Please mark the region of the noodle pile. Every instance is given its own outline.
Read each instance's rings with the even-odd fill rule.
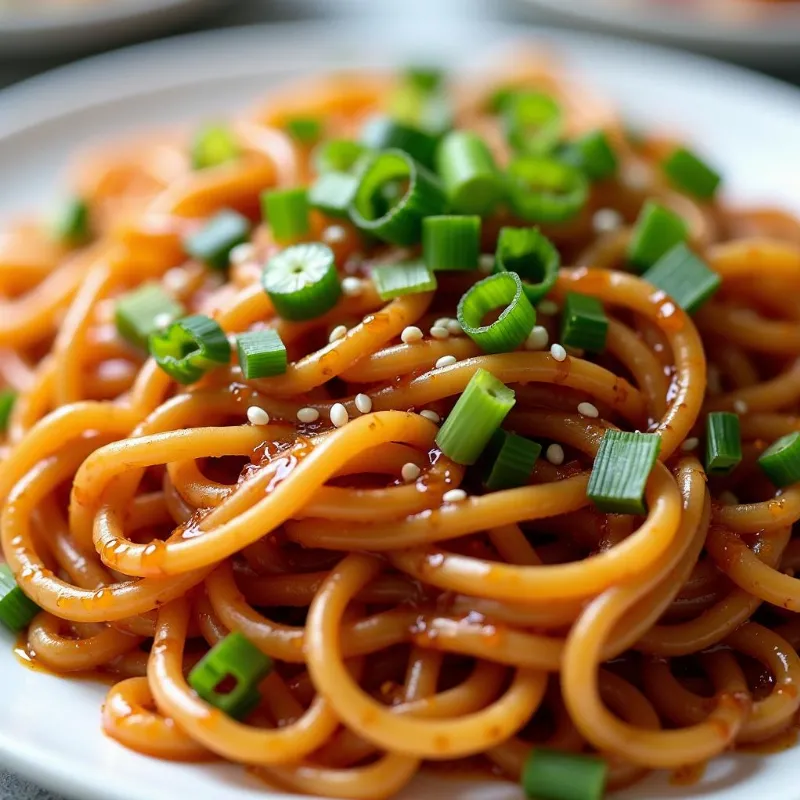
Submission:
[[[361,236],[349,222],[314,212],[312,239],[332,248],[345,290],[334,308],[309,322],[278,319],[259,279],[265,262],[280,249],[263,223],[234,255],[227,275],[186,257],[181,241],[223,207],[260,221],[259,194],[266,188],[307,184],[314,176],[313,148],[286,133],[286,120],[300,115],[324,120],[325,136],[356,137],[365,119],[386,107],[399,79],[380,75],[331,76],[295,85],[232,125],[240,157],[209,169],[192,170],[187,136],[162,136],[88,154],[76,167],[74,191],[88,203],[94,238],[78,248],[54,241],[39,221],[15,222],[0,242],[0,377],[17,392],[0,463],[2,549],[20,587],[42,609],[26,630],[29,657],[58,674],[98,670],[116,677],[101,714],[104,731],[127,747],[161,758],[192,762],[223,758],[252,768],[269,783],[295,792],[346,798],[391,797],[429,762],[477,757],[499,776],[517,780],[532,744],[604,758],[610,788],[629,785],[650,771],[704,762],[737,745],[767,740],[791,727],[799,708],[800,546],[791,529],[800,516],[800,488],[774,489],[756,459],[777,437],[800,429],[800,223],[783,212],[700,202],[670,187],[658,165],[676,142],[655,136],[629,136],[612,109],[531,56],[506,71],[452,88],[457,126],[480,132],[502,165],[509,157],[498,118],[486,110],[487,96],[507,84],[545,89],[564,107],[568,134],[605,129],[621,161],[616,177],[592,184],[587,204],[571,221],[541,226],[567,264],[537,315],[551,342],[558,342],[559,308],[570,290],[600,299],[610,319],[606,350],[596,357],[572,352],[561,362],[546,347],[487,355],[452,323],[459,299],[485,272],[440,272],[438,290],[381,301],[368,274],[409,252]],[[116,298],[152,279],[193,313],[210,314],[229,335],[268,327],[280,333],[291,363],[283,376],[246,380],[234,361],[183,387],[116,332]],[[515,389],[517,401],[504,426],[545,445],[527,486],[489,493],[473,472],[445,457],[434,444],[440,424],[479,367]],[[691,246],[722,279],[722,289],[691,317],[625,266],[625,254],[638,211],[653,197],[687,221]],[[593,458],[608,427],[661,434],[660,457],[647,482],[647,516],[600,513],[586,495]],[[204,652],[235,630],[276,661],[254,713],[239,722],[198,698],[185,677]],[[744,459],[729,476],[706,479],[701,449],[707,411],[732,410],[740,416]],[[521,223],[500,211],[483,224],[483,253],[493,253],[500,225]],[[330,409],[341,401],[350,421],[333,427]],[[268,412],[268,425],[247,422],[252,407]],[[419,342],[400,339],[410,325],[424,332]],[[314,421],[298,422],[299,409],[316,409]],[[591,403],[599,417],[578,413],[580,403]],[[429,335],[437,319],[448,336]]]

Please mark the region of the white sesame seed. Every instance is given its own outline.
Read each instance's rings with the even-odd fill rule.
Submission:
[[[720,502],[724,505],[738,505],[739,501],[738,497],[732,492],[728,490],[726,490],[720,493],[719,498]]]
[[[355,405],[359,412],[364,414],[369,413],[372,409],[372,400],[367,394],[360,393],[355,396]]]
[[[340,403],[335,403],[330,410],[330,419],[335,428],[340,428],[347,424],[349,417],[348,413],[344,405]]]
[[[401,339],[404,343],[409,344],[418,342],[422,340],[424,335],[421,329],[415,326],[408,326],[401,332]]]
[[[457,319],[450,319],[446,326],[448,331],[451,335],[456,336],[463,334],[463,329],[461,325]]]
[[[464,501],[467,497],[466,492],[462,489],[453,489],[444,493],[442,500],[446,503],[458,503]]]
[[[682,444],[680,448],[684,451],[689,452],[696,449],[699,444],[699,439],[696,437],[687,438]]]
[[[255,256],[255,247],[250,243],[243,243],[236,246],[230,251],[229,258],[230,262],[234,265],[240,265],[251,259]]]
[[[566,360],[567,354],[565,348],[561,345],[557,343],[553,343],[550,348],[550,353],[553,358],[557,361],[562,362]]]
[[[403,480],[408,483],[416,480],[421,475],[421,469],[414,463],[409,462],[404,464],[401,470],[401,475]]]
[[[348,329],[345,325],[337,325],[331,332],[329,336],[329,342],[332,343],[336,341],[345,337],[347,333]]]
[[[257,406],[250,406],[247,410],[247,417],[249,422],[254,425],[266,425],[269,423],[270,419],[269,415],[267,411]]]
[[[162,278],[163,286],[169,291],[173,293],[181,293],[187,286],[189,280],[186,271],[180,267],[175,267],[166,271]]]
[[[437,360],[435,365],[436,369],[445,367],[450,366],[456,363],[458,359],[452,355],[445,355]]]
[[[349,297],[355,297],[361,295],[363,292],[364,286],[361,280],[352,276],[348,276],[343,279],[341,284],[343,293]]]
[[[542,350],[547,346],[548,340],[548,330],[542,326],[535,326],[524,343],[524,348],[527,350]]]
[[[493,271],[495,262],[495,256],[491,254],[482,254],[479,259],[479,271],[484,274],[489,274]]]
[[[595,212],[592,218],[592,224],[593,228],[596,233],[607,233],[616,230],[622,225],[623,219],[619,212],[611,208],[602,208]]]
[[[441,327],[446,328],[450,320],[451,319],[447,317],[442,317],[444,318],[439,318],[434,322],[432,327]]]
[[[733,407],[734,411],[738,414],[743,414],[747,413],[749,407],[747,403],[740,399],[734,400]]]
[[[555,443],[548,446],[546,453],[547,460],[552,464],[557,466],[563,464],[565,456],[563,448],[561,445]]]
[[[426,409],[420,412],[420,416],[422,416],[436,424],[440,423],[440,417],[435,411]]]
[[[169,325],[173,320],[173,316],[168,312],[164,312],[155,316],[153,323],[157,329],[163,328]]]
[[[450,335],[449,331],[446,327],[442,326],[435,325],[430,328],[430,334],[433,338],[441,340],[447,339]]]
[[[550,315],[556,315],[559,311],[559,307],[553,300],[544,299],[537,305],[537,310],[543,314]]]
[[[312,423],[318,420],[320,415],[317,409],[310,407],[304,407],[297,411],[297,417],[300,422],[307,423]]]
[[[599,412],[596,406],[591,403],[587,402],[582,402],[578,404],[577,409],[579,413],[584,416],[592,418],[599,418]]]

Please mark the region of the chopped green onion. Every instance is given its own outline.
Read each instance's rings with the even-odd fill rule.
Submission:
[[[800,481],[800,432],[793,432],[780,438],[767,448],[759,457],[758,462],[761,468],[773,484],[779,489]]]
[[[435,442],[445,456],[462,465],[470,465],[475,463],[515,403],[515,393],[485,369],[478,369],[472,377],[439,431]]]
[[[316,208],[333,217],[347,217],[358,186],[358,179],[354,176],[345,172],[331,172],[322,173],[310,188],[308,194],[308,201],[311,207]]]
[[[40,611],[40,607],[23,592],[16,582],[11,570],[7,564],[1,564],[0,569],[0,622],[13,632],[18,632],[24,629]]]
[[[64,202],[55,215],[52,228],[54,236],[59,240],[71,246],[77,246],[86,242],[90,237],[90,210],[87,202],[79,197],[73,197]]]
[[[480,216],[430,216],[423,221],[423,257],[428,268],[434,271],[463,270],[477,270],[480,253],[481,221]]]
[[[11,414],[18,394],[12,389],[2,389],[0,392],[0,431],[5,431],[7,430]]]
[[[684,220],[672,211],[653,201],[647,201],[642,208],[636,222],[628,248],[628,261],[641,272],[652,266],[670,250],[687,239],[689,231]]]
[[[646,280],[669,295],[676,303],[688,313],[695,313],[721,286],[721,277],[712,270],[683,243],[679,243],[666,253],[649,269],[641,276]]]
[[[159,284],[151,282],[123,295],[117,300],[115,308],[115,321],[118,332],[125,340],[139,347],[146,347],[150,334],[164,328],[184,315],[185,311],[182,305],[165,292]]]
[[[263,653],[239,631],[230,634],[211,648],[189,673],[188,683],[201,698],[233,718],[241,718],[247,715],[259,701],[258,685],[273,669],[272,659]],[[222,692],[227,682],[233,683],[229,691]]]
[[[403,77],[405,82],[414,87],[422,91],[429,93],[436,91],[442,86],[445,78],[445,72],[440,68],[425,66],[410,66],[404,72]]]
[[[291,246],[272,257],[268,262],[262,274],[262,283],[279,316],[289,321],[301,321],[313,319],[322,315],[335,306],[341,294],[341,289],[333,253],[328,246],[318,243]]]
[[[535,222],[561,222],[572,218],[579,213],[587,201],[589,188],[587,179],[581,170],[565,162],[542,156],[519,156],[508,165],[510,203],[515,214],[524,220]]]
[[[323,122],[317,118],[309,117],[295,117],[287,120],[284,124],[284,128],[291,137],[301,144],[306,145],[310,145],[315,143],[321,138],[323,130]]]
[[[533,747],[523,766],[521,782],[527,797],[533,800],[601,800],[604,794],[608,768],[605,761],[597,757],[558,751],[542,747]]]
[[[549,95],[534,91],[519,91],[509,96],[504,102],[502,108],[507,138],[511,146],[518,151],[535,155],[547,153],[557,144],[561,136],[563,125],[563,115],[559,103]]]
[[[231,355],[230,345],[226,335],[217,322],[203,315],[192,315],[184,318],[172,324],[164,330],[152,333],[149,338],[149,351],[163,371],[181,384],[190,384],[200,379],[209,369],[229,362]]]
[[[520,346],[530,334],[536,322],[536,312],[526,296],[521,279],[515,272],[500,272],[473,285],[458,303],[457,318],[465,333],[487,353],[510,352]],[[486,315],[500,308],[504,309],[493,323],[483,325]]]
[[[454,211],[466,214],[477,214],[483,216],[490,214],[506,194],[502,176],[486,143],[476,134],[470,131],[461,130],[448,133],[442,141],[437,154],[437,169],[443,183],[449,201]]]
[[[518,86],[504,86],[493,91],[486,102],[486,110],[494,114],[498,114],[506,110],[515,98],[523,89]]]
[[[436,277],[422,261],[408,261],[395,264],[378,266],[372,270],[372,279],[381,300],[387,300],[406,295],[434,291],[437,287]]]
[[[562,315],[560,340],[563,345],[586,350],[597,353],[602,352],[605,348],[609,322],[601,302],[596,298],[570,291],[566,296]]]
[[[187,253],[197,259],[216,269],[223,270],[228,267],[230,253],[233,248],[247,241],[251,230],[251,224],[248,219],[235,211],[228,209],[219,212],[207,222],[203,228],[184,239],[184,246]]]
[[[499,428],[493,435],[486,453],[491,459],[490,467],[484,482],[486,489],[490,491],[498,491],[526,485],[543,447],[538,443],[512,433],[508,433]]]
[[[361,141],[367,148],[377,151],[394,149],[403,151],[425,167],[432,168],[439,137],[415,127],[387,117],[376,117],[369,121],[362,130]]]
[[[233,133],[228,127],[218,124],[211,124],[200,128],[195,134],[191,147],[191,160],[193,169],[198,170],[218,166],[238,158],[240,153],[239,146]]]
[[[306,188],[300,187],[284,189],[268,190],[261,194],[262,217],[270,225],[274,239],[281,244],[293,243],[310,233],[309,201]]]
[[[350,211],[351,219],[358,228],[390,243],[401,245],[408,245],[420,242],[422,221],[425,217],[442,213],[446,204],[446,199],[437,178],[424,167],[400,150],[388,150],[370,157],[362,170],[359,183]],[[399,197],[393,204],[387,200],[387,189],[397,188]]]
[[[725,412],[713,412],[708,414],[706,421],[706,472],[712,475],[725,475],[731,472],[742,460],[742,452],[739,417],[735,413]]]
[[[369,152],[365,146],[353,140],[343,139],[333,139],[320,144],[314,151],[312,158],[313,164],[317,173],[322,174],[329,172],[348,172],[354,169],[361,158]]]
[[[286,373],[288,362],[286,348],[276,330],[269,329],[247,332],[237,335],[238,360],[243,374],[246,379],[255,379],[269,377]]]
[[[513,272],[519,274],[527,298],[534,304],[544,297],[553,287],[557,281],[560,264],[560,254],[550,240],[536,228],[519,228],[503,227],[499,234],[495,258],[494,272]]]
[[[601,130],[597,130],[584,135],[565,146],[559,157],[580,169],[593,181],[605,180],[617,172],[618,160],[605,132]]]
[[[661,438],[656,434],[633,433],[614,430],[606,430],[594,463],[587,489],[587,495],[599,510],[609,513],[645,514],[644,493],[647,481],[660,452]]]
[[[679,147],[663,162],[662,167],[665,173],[673,184],[679,189],[702,199],[712,199],[721,181],[721,175],[687,148]]]

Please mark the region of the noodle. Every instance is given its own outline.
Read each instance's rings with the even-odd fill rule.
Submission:
[[[21,589],[41,608],[24,633],[30,657],[57,673],[97,670],[117,676],[101,714],[104,731],[127,748],[160,758],[191,762],[226,758],[293,792],[348,798],[391,797],[434,761],[478,762],[517,781],[534,746],[603,759],[609,788],[632,784],[650,771],[702,763],[741,743],[762,742],[791,727],[798,711],[800,548],[791,528],[800,518],[799,485],[775,489],[758,465],[771,441],[800,430],[800,222],[771,209],[738,210],[676,190],[659,168],[676,144],[653,136],[634,141],[610,109],[533,56],[503,73],[453,89],[456,126],[480,132],[503,168],[512,160],[501,123],[487,102],[498,88],[539,88],[558,100],[569,138],[601,127],[621,162],[617,174],[591,183],[585,203],[568,220],[541,225],[565,261],[537,315],[548,342],[559,342],[559,315],[572,292],[598,299],[609,319],[605,346],[598,355],[530,345],[490,354],[454,321],[458,299],[485,275],[478,271],[439,271],[438,287],[383,300],[369,274],[420,252],[361,236],[351,222],[313,210],[305,241],[324,243],[333,252],[344,290],[336,303],[304,321],[282,318],[261,283],[262,266],[284,248],[269,225],[259,224],[232,257],[228,275],[185,255],[183,242],[223,208],[260,220],[259,194],[313,181],[319,166],[313,146],[289,132],[294,118],[321,119],[328,138],[356,137],[366,119],[392,102],[403,81],[379,75],[335,76],[304,82],[231,124],[236,156],[204,169],[191,168],[191,144],[178,136],[130,143],[83,157],[74,184],[88,207],[93,239],[76,245],[57,241],[36,221],[13,223],[0,244],[0,381],[17,393],[0,460],[2,550]],[[248,331],[273,331],[287,348],[288,365],[283,373],[249,379],[234,358],[183,386],[119,330],[114,314],[121,297],[152,280],[190,313],[209,315],[230,338]],[[525,483],[484,492],[478,471],[441,451],[440,426],[484,369],[517,392],[504,427],[546,445]],[[691,248],[721,278],[721,290],[692,314],[626,265],[639,210],[652,197],[683,218]],[[658,435],[661,449],[646,484],[644,515],[602,513],[587,495],[601,445],[616,428]],[[276,663],[259,685],[259,704],[240,720],[201,698],[188,672],[233,631]],[[740,418],[742,461],[728,475],[707,475],[696,452],[709,412],[732,411]],[[482,251],[494,251],[501,226],[524,224],[506,209],[484,220]]]

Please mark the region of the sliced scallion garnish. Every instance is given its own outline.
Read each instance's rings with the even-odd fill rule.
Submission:
[[[739,417],[735,413],[725,412],[710,412],[706,420],[706,471],[712,475],[724,475],[729,473],[742,461],[742,453]]]
[[[323,122],[319,119],[315,117],[302,117],[298,116],[287,119],[284,124],[284,128],[291,137],[300,144],[308,146],[318,141],[322,135],[323,129]]]
[[[262,217],[269,224],[275,241],[281,244],[293,243],[309,234],[310,230],[309,204],[308,193],[304,187],[293,187],[265,191],[261,195]]]
[[[422,261],[407,261],[395,264],[383,265],[374,268],[372,272],[372,279],[379,297],[383,300],[387,300],[406,295],[434,291],[437,287],[436,277]]]
[[[40,607],[23,592],[16,582],[11,570],[7,564],[0,564],[0,622],[13,632],[18,632],[24,629],[40,611]]]
[[[164,291],[159,284],[153,282],[144,284],[138,288],[119,297],[115,307],[115,321],[118,332],[125,340],[139,347],[146,347],[150,335],[172,323],[184,315],[185,311],[182,305]]]
[[[579,168],[593,181],[605,180],[616,173],[618,166],[618,160],[605,132],[601,130],[597,130],[584,135],[567,144],[560,153],[560,157]]]
[[[232,249],[248,240],[251,228],[251,223],[247,218],[235,211],[227,209],[219,212],[213,217],[199,230],[187,237],[184,241],[184,248],[188,254],[215,269],[223,270],[228,267],[230,253]]]
[[[361,133],[361,142],[367,148],[376,151],[380,151],[394,149],[403,151],[416,161],[428,168],[432,169],[439,137],[408,124],[403,123],[388,117],[375,117],[367,123]]]
[[[237,344],[238,358],[242,373],[246,379],[258,379],[282,374],[286,372],[288,363],[286,348],[277,331],[269,329],[241,333],[237,337]]]
[[[605,348],[609,322],[601,302],[593,297],[574,292],[569,292],[566,297],[562,313],[560,342],[566,346],[582,349],[597,353],[602,352]]]
[[[679,243],[667,252],[649,269],[641,276],[646,280],[669,295],[682,308],[688,313],[695,313],[721,286],[721,277],[712,270],[683,243]]]
[[[563,126],[563,114],[559,103],[551,96],[541,92],[520,90],[511,94],[502,103],[502,111],[507,137],[510,145],[517,151],[537,155],[549,152],[559,141]]]
[[[0,390],[0,431],[5,432],[8,427],[12,411],[17,398],[17,392],[7,388]]]
[[[229,362],[231,355],[230,345],[227,337],[217,322],[207,316],[199,315],[192,315],[175,322],[162,331],[151,334],[149,338],[149,351],[163,371],[179,383],[189,384],[197,381],[210,369]]]
[[[537,460],[541,454],[542,446],[538,443],[499,428],[492,437],[486,451],[490,461],[484,482],[486,489],[490,491],[497,491],[519,487],[527,484]]]
[[[642,208],[633,229],[627,253],[629,262],[641,272],[652,266],[670,250],[687,239],[689,231],[684,220],[677,214],[654,201],[647,201]]]
[[[472,270],[477,269],[480,255],[481,220],[479,216],[449,216],[428,216],[423,222],[423,256],[425,263],[431,271]]]
[[[333,217],[347,217],[358,185],[358,179],[349,173],[329,171],[321,174],[311,186],[308,193],[308,202],[311,207],[316,208]]]
[[[193,169],[199,170],[217,166],[237,159],[241,153],[234,133],[226,126],[219,124],[210,124],[202,127],[195,133],[191,146],[191,159]]]
[[[515,214],[525,221],[555,223],[571,219],[581,211],[588,198],[588,181],[583,172],[573,165],[545,156],[518,156],[508,165],[509,191],[510,203]]]
[[[712,200],[721,182],[720,174],[691,151],[683,147],[678,147],[665,160],[662,165],[663,170],[674,186],[683,191],[704,200]]]
[[[527,797],[533,800],[603,800],[608,769],[605,761],[597,757],[554,750],[542,747],[533,747],[523,766],[522,785]]]
[[[779,438],[762,453],[758,460],[759,465],[770,480],[778,489],[800,481],[800,432],[792,432]]]
[[[503,227],[499,233],[494,268],[494,272],[513,272],[519,275],[526,295],[534,305],[552,289],[556,282],[560,265],[560,254],[550,240],[536,228],[519,228]]]

